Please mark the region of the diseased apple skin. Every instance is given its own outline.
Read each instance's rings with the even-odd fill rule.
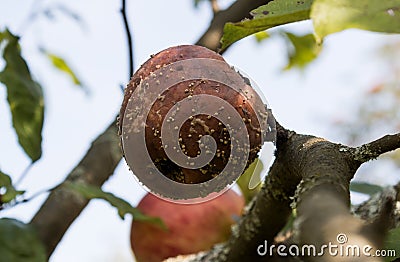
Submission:
[[[187,205],[173,203],[161,199],[149,193],[145,195],[138,205],[138,209],[144,214],[161,218],[168,228],[166,231],[157,226],[150,223],[133,221],[131,229],[131,244],[132,250],[138,262],[158,262],[170,257],[174,257],[179,255],[190,254],[209,249],[215,244],[226,241],[229,238],[231,230],[231,225],[235,223],[235,217],[238,218],[242,213],[244,205],[244,201],[243,197],[232,190],[229,190],[219,196],[209,201],[197,204]]]
[[[182,45],[178,46],[174,46],[161,51],[153,56],[149,59],[135,72],[127,86],[125,92],[124,100],[120,109],[120,117],[123,116],[130,97],[142,80],[149,76],[153,72],[162,67],[169,64],[182,60],[197,58],[206,58],[218,60],[225,61],[222,56],[204,47],[193,45]],[[122,128],[122,121],[120,118],[119,127]]]
[[[162,145],[161,128],[166,115],[175,104],[191,96],[208,95],[217,97],[227,102],[233,107],[240,117],[240,122],[244,122],[246,129],[237,132],[236,136],[240,138],[249,136],[249,156],[245,159],[239,159],[241,164],[244,160],[246,166],[252,163],[257,156],[262,144],[262,128],[256,113],[264,109],[264,105],[261,100],[254,99],[258,96],[245,80],[235,83],[235,88],[209,79],[184,80],[168,88],[152,106],[146,119],[145,136],[147,151],[153,163],[162,174],[173,181],[185,184],[197,184],[209,181],[222,173],[231,156],[232,139],[225,125],[214,116],[203,114],[195,114],[182,125],[179,134],[179,144],[183,153],[192,158],[197,157],[200,153],[199,138],[206,135],[212,136],[217,145],[217,151],[213,159],[202,168],[194,169],[186,168],[177,164],[168,157]],[[231,67],[225,62],[222,56],[204,47],[193,45],[183,45],[168,48],[152,56],[137,70],[127,86],[120,112],[119,124],[120,134],[123,133],[123,117],[131,97],[138,86],[155,71],[178,61],[201,58],[221,61],[221,72]],[[248,148],[241,148],[237,150],[244,151]],[[228,185],[234,181],[227,181]],[[164,81],[160,76],[160,82]]]

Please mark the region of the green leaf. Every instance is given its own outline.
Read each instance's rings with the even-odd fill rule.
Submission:
[[[258,193],[261,188],[262,185],[261,180],[261,172],[263,168],[263,164],[261,160],[257,158],[253,163],[249,165],[249,166],[236,182],[238,185],[245,199],[246,203],[250,202],[253,197]]]
[[[309,19],[310,8],[313,0],[294,1],[295,0],[275,0],[252,11],[253,19],[249,20],[245,20],[235,23],[226,23],[224,27],[224,32],[221,41],[222,44],[221,49],[223,50],[235,42],[243,38],[255,33],[266,30],[273,27],[298,21]]]
[[[41,49],[42,53],[45,54],[55,68],[69,76],[72,81],[75,85],[79,86],[84,89],[85,89],[84,85],[82,83],[74,72],[64,59],[59,56],[56,55],[43,49]],[[86,92],[89,90],[85,90]]]
[[[42,131],[44,115],[44,104],[42,88],[38,83],[33,80],[27,64],[21,55],[20,47],[18,42],[19,38],[14,35],[10,31],[6,30],[0,33],[0,44],[4,45],[3,56],[6,63],[5,68],[0,73],[0,81],[7,87],[7,99],[11,110],[13,126],[17,134],[19,143],[30,158],[34,162],[40,158],[42,153],[41,145],[42,139]]]
[[[317,58],[323,46],[317,44],[315,38],[313,34],[307,34],[302,36],[298,36],[292,33],[286,32],[285,34],[287,38],[293,47],[288,49],[288,56],[289,62],[284,69],[287,70],[295,67],[303,69],[310,63]]]
[[[351,28],[363,29],[371,31],[391,33],[400,33],[400,0],[384,0],[376,1],[354,0],[315,0],[311,10],[311,18],[312,18],[318,43],[322,42],[323,38],[330,34]]]
[[[389,230],[388,234],[384,243],[384,246],[383,251],[384,249],[387,253],[389,250],[396,256],[388,256],[384,257],[384,260],[387,261],[393,261],[397,258],[400,258],[400,244],[399,246],[400,240],[400,227],[399,227]],[[394,251],[395,253],[392,252]]]
[[[44,245],[42,243],[39,239],[35,230],[29,225],[23,223],[17,220],[8,218],[0,218],[0,261],[21,262],[43,262],[47,261]]]
[[[356,182],[351,182],[350,185],[350,190],[352,191],[370,195],[373,195],[382,191],[383,189],[383,188],[377,185],[369,184],[370,183]]]
[[[113,194],[108,192],[104,192],[101,188],[91,185],[80,183],[76,183],[66,182],[65,185],[70,189],[80,194],[84,197],[88,199],[101,199],[106,201],[113,206],[117,208],[119,215],[123,220],[126,214],[132,214],[134,220],[153,223],[161,228],[166,229],[165,225],[161,219],[157,217],[152,217],[142,214],[138,209],[133,207],[126,201],[118,197]]]
[[[3,190],[4,192],[0,195],[1,199],[0,200],[0,207],[2,203],[8,203],[15,199],[18,195],[20,195],[24,193],[24,191],[21,191],[17,190],[13,187],[11,178],[7,175],[0,171],[0,189],[4,189]]]

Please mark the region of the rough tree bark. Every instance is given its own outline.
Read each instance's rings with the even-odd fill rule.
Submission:
[[[232,230],[233,234],[228,242],[216,246],[208,252],[202,252],[196,255],[184,256],[166,260],[170,262],[187,261],[193,262],[198,261],[241,261],[245,258],[250,261],[288,260],[297,258],[283,258],[257,255],[257,247],[267,241],[271,246],[275,237],[285,224],[291,212],[291,203],[296,204],[297,214],[295,232],[292,241],[300,247],[311,243],[317,247],[317,252],[321,246],[330,242],[335,243],[339,234],[346,234],[348,245],[371,246],[370,253],[382,248],[383,240],[388,230],[397,225],[400,218],[399,210],[395,210],[395,206],[399,204],[399,186],[395,187],[397,194],[392,190],[381,195],[378,202],[378,212],[371,214],[367,210],[364,205],[360,207],[359,213],[364,213],[364,219],[354,216],[350,210],[350,204],[349,183],[359,166],[363,163],[377,157],[381,154],[400,148],[400,134],[390,135],[356,148],[333,143],[318,137],[297,134],[278,125],[278,132],[276,158],[271,168],[261,191],[251,203],[237,227]],[[304,259],[308,261],[382,261],[375,257],[333,256],[326,252],[324,257],[311,256]]]
[[[263,188],[247,208],[247,212],[238,225],[234,227],[231,239],[226,243],[215,246],[212,250],[188,257],[172,259],[169,261],[242,261],[244,257],[258,261],[265,261],[271,258],[257,256],[257,247],[265,241],[272,244],[277,234],[286,223],[292,211],[291,203],[297,206],[297,223],[294,241],[299,244],[313,243],[318,246],[334,240],[339,233],[346,233],[349,241],[355,241],[359,244],[367,243],[377,249],[381,247],[383,238],[387,230],[395,225],[394,207],[399,194],[387,194],[382,196],[380,213],[372,215],[360,206],[360,213],[364,214],[363,220],[350,213],[349,182],[361,164],[382,154],[400,147],[400,134],[388,136],[357,148],[353,148],[333,143],[317,137],[297,134],[278,125],[278,132],[276,158],[265,181]],[[65,188],[62,184],[52,191],[43,205],[33,218],[31,224],[36,227],[47,249],[47,255],[50,256],[68,228],[90,201]],[[121,158],[115,121],[96,139],[82,160],[67,177],[64,182],[75,181],[100,186],[110,177]],[[257,1],[238,0],[227,9],[216,13],[209,27],[196,44],[217,50],[223,27],[226,22],[237,21],[249,16],[251,10],[270,1]],[[344,261],[343,257],[325,257],[325,260]]]

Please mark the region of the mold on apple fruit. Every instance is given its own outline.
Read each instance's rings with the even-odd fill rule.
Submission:
[[[144,124],[144,135],[146,150],[153,164],[161,174],[170,180],[182,184],[201,184],[214,179],[227,172],[232,172],[235,168],[225,171],[228,163],[232,166],[238,165],[247,166],[254,161],[263,143],[264,136],[268,129],[268,118],[263,101],[250,85],[250,81],[232,69],[219,54],[200,46],[188,45],[170,47],[150,57],[134,75],[126,88],[119,119],[119,132],[122,139],[127,138],[137,131]],[[222,181],[226,185],[230,184],[241,174],[236,174]],[[126,142],[122,141],[124,153],[136,150],[128,147]],[[149,94],[159,91],[154,100],[149,102]],[[199,165],[197,159],[209,160],[206,164]],[[143,107],[146,103],[150,104],[145,116]],[[175,154],[180,162],[170,157]],[[170,133],[177,133],[176,137],[172,137]],[[130,155],[141,156],[135,152]],[[182,120],[183,115],[188,117]]]

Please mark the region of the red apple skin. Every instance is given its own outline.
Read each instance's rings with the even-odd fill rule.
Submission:
[[[241,216],[244,205],[244,198],[231,190],[229,190],[221,195],[207,202],[187,205],[168,202],[157,197],[149,193],[145,195],[138,205],[138,209],[144,214],[161,218],[168,228],[166,231],[150,223],[135,221],[132,222],[131,233],[131,244],[132,250],[138,262],[158,262],[170,257],[174,257],[180,255],[190,254],[209,249],[215,244],[226,241],[229,237],[231,232],[231,225],[235,223],[234,218]]]

